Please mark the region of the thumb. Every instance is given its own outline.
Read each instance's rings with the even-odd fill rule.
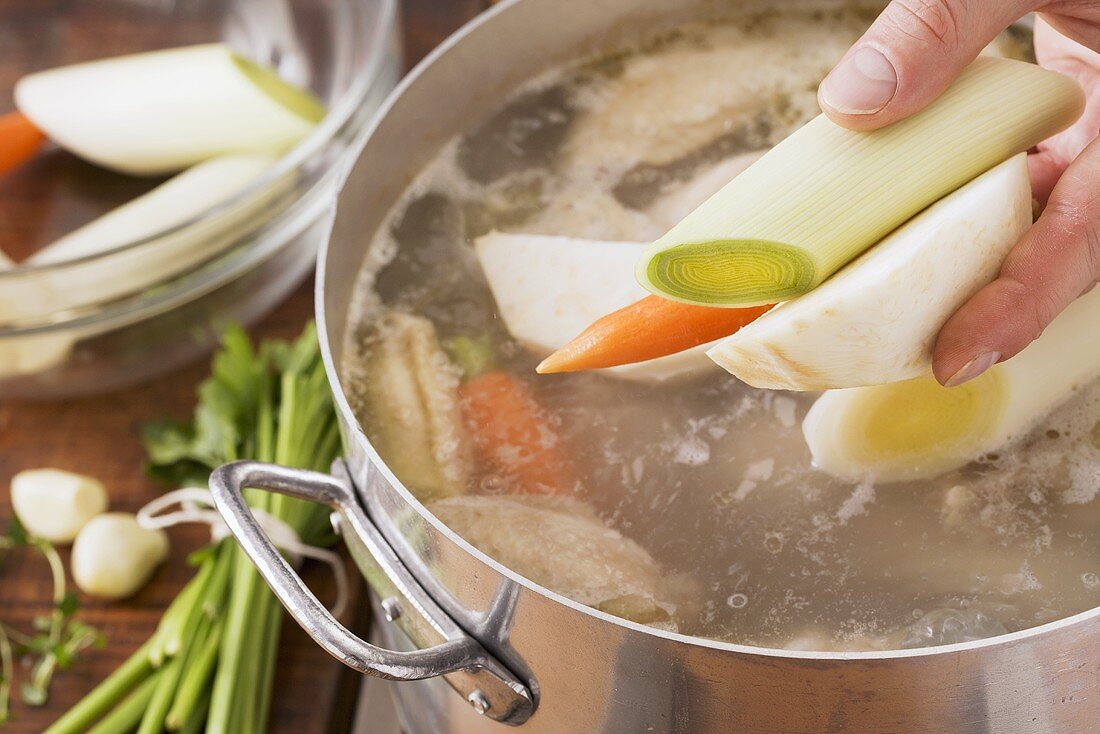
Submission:
[[[917,112],[945,90],[964,67],[974,60],[985,46],[1035,4],[1020,0],[977,2],[970,0],[893,0],[863,36],[824,80],[819,89],[819,102],[824,112],[838,124],[859,131],[882,127]]]

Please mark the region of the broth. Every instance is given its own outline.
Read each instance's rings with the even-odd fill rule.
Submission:
[[[442,344],[462,337],[491,343],[493,360],[538,400],[549,444],[581,471],[556,491],[593,516],[589,531],[624,549],[609,564],[642,558],[634,576],[652,576],[651,559],[660,569],[660,590],[632,580],[630,599],[651,592],[658,601],[640,612],[621,598],[603,606],[578,587],[584,581],[539,565],[534,580],[594,606],[693,635],[764,646],[828,650],[889,649],[967,641],[1041,624],[1100,604],[1100,550],[1093,527],[1100,525],[1100,385],[1083,389],[1008,454],[987,457],[933,481],[886,485],[836,480],[813,469],[799,426],[815,395],[755,390],[718,369],[686,381],[639,385],[607,374],[534,375],[537,359],[512,340],[497,310],[470,243],[491,230],[645,241],[663,234],[661,205],[724,158],[772,146],[818,112],[814,93],[821,78],[874,17],[872,12],[851,8],[833,12],[789,11],[688,26],[542,76],[519,90],[478,130],[451,143],[411,186],[371,246],[343,364],[353,405],[382,454],[415,493],[417,458],[410,445],[378,433],[430,426],[435,442],[425,450],[436,459],[467,463],[452,476],[432,479],[448,491],[493,498],[532,490],[490,467],[469,462],[461,426],[440,429],[460,412],[455,366],[410,336],[400,336],[419,357],[392,358],[384,369],[435,372],[428,397],[423,382],[377,373],[388,334],[377,325],[384,309],[426,317]],[[498,526],[467,528],[466,535],[492,547],[503,564],[521,543],[551,543],[525,513],[559,512],[540,500],[523,509],[510,505]],[[492,522],[490,509],[455,508],[465,500],[448,499],[437,512],[449,522]],[[395,390],[415,392],[437,406],[424,415],[386,408]],[[990,51],[1020,57],[1029,52],[1022,35],[1010,30]],[[507,537],[522,527],[531,539]],[[512,561],[527,569],[533,558]]]

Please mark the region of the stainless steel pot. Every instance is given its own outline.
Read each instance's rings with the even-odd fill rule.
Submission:
[[[447,41],[405,80],[386,105],[340,197],[331,238],[318,272],[317,311],[330,379],[338,400],[347,458],[332,477],[253,463],[231,464],[215,473],[211,489],[230,527],[291,614],[329,652],[362,673],[410,682],[397,686],[407,729],[413,734],[502,732],[506,723],[535,734],[670,732],[856,732],[860,734],[903,732],[1067,734],[1100,731],[1100,609],[1022,632],[978,642],[899,652],[859,653],[808,653],[752,648],[658,631],[589,609],[529,582],[471,547],[431,516],[378,457],[348,407],[338,371],[349,302],[371,236],[411,179],[452,135],[475,128],[507,90],[551,65],[685,16],[734,12],[751,4],[734,0],[512,0],[487,13]],[[267,540],[240,497],[243,486],[260,487],[329,504],[335,524],[375,592],[384,650],[356,638],[327,612]]]

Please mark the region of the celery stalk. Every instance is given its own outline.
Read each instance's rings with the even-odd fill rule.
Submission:
[[[140,683],[150,677],[154,670],[150,655],[153,639],[145,643],[93,691],[48,728],[43,734],[78,734],[85,731],[100,717]]]
[[[121,734],[132,731],[138,724],[142,717],[149,702],[152,698],[158,683],[158,675],[151,675],[116,708],[94,727],[88,730],[89,734]]]
[[[50,730],[48,734],[78,734],[137,686],[137,690],[105,719],[102,734],[130,731],[142,721],[143,731],[222,732],[226,734],[258,734],[266,728],[282,613],[280,605],[237,545],[229,541],[209,550],[198,573],[167,610],[151,641]],[[158,425],[147,430],[146,442],[154,474],[176,485],[202,483],[214,467],[234,459],[251,458],[325,471],[340,452],[339,432],[315,333],[312,326],[295,343],[271,342],[255,350],[241,330],[230,330],[212,364],[212,376],[200,388],[200,400],[192,425]],[[316,544],[331,538],[325,507],[249,489],[245,496],[253,507],[266,510],[293,527],[305,543]],[[154,669],[152,651],[167,665]]]

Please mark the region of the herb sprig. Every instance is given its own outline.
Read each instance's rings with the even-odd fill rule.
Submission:
[[[47,702],[51,683],[56,671],[68,669],[83,651],[92,646],[101,647],[105,644],[105,635],[74,617],[80,605],[76,594],[67,588],[66,576],[62,560],[53,544],[41,538],[28,534],[18,519],[13,517],[5,534],[0,536],[0,558],[15,549],[27,549],[35,551],[45,559],[50,570],[52,585],[51,609],[48,614],[36,616],[32,622],[34,631],[28,634],[0,622],[0,725],[9,720],[11,691],[15,681],[15,661],[18,656],[31,655],[34,660],[28,679],[20,685],[21,699],[30,706],[42,706]]]

